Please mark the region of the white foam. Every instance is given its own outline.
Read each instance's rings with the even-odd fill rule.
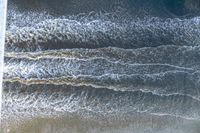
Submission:
[[[0,24],[0,111],[1,111],[2,95],[2,86],[3,70],[3,66],[4,60],[3,62],[4,58],[3,60],[4,53],[4,49],[5,37],[5,26],[6,20],[7,4],[7,0],[0,0],[0,19],[1,17]]]

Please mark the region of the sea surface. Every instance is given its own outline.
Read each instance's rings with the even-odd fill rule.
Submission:
[[[200,0],[9,0],[8,5],[6,39],[5,45],[3,95],[2,116],[2,121],[1,125],[2,133],[190,133],[200,133]]]

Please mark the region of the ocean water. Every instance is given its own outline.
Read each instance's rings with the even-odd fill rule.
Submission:
[[[9,0],[8,5],[7,22],[5,44],[3,91],[2,116],[2,133],[8,133],[119,133],[196,133],[200,132],[200,46],[200,0],[194,0],[85,0]]]

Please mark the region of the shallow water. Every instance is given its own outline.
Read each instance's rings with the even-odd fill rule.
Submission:
[[[92,133],[96,132],[111,133],[125,133],[130,132],[145,133],[143,132],[168,133],[174,132],[181,133],[188,133],[186,132],[196,133],[200,131],[199,126],[199,124],[191,121],[187,121],[187,122],[183,120],[170,118],[168,117],[161,118],[157,117],[139,116],[134,121],[130,121],[127,119],[118,121],[116,120],[107,122],[107,121],[102,122],[98,122],[90,119],[85,120],[87,119],[80,118],[80,116],[75,116],[71,115],[73,116],[67,117],[66,116],[61,119],[45,119],[37,118],[30,120],[23,121],[20,125],[20,126],[12,125],[12,126],[11,130],[9,127],[11,126],[10,124],[7,128],[7,132],[20,133],[36,133],[34,132],[41,133],[53,133],[57,132],[62,133],[70,132],[83,133]]]
[[[200,117],[200,74],[199,70],[200,62],[199,29],[200,25],[199,8],[199,1],[189,0],[113,0],[109,1],[101,0],[33,0],[10,0],[8,4],[8,10],[5,52],[4,87],[2,114],[2,128],[3,132],[20,133],[30,132],[31,133],[58,133],[75,132],[79,133],[98,132],[122,132],[127,133],[131,132],[144,133],[172,133],[170,132],[184,133],[188,132],[195,133],[199,133]]]

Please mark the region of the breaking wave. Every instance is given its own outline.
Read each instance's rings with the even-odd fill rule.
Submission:
[[[167,20],[160,20],[157,18],[151,18],[153,19],[142,20],[120,23],[116,23],[109,21],[95,20],[87,22],[82,22],[74,20],[62,19],[50,19],[42,22],[32,27],[15,28],[8,32],[7,31],[6,44],[6,51],[26,52],[35,51],[39,51],[56,49],[77,48],[97,48],[106,47],[113,46],[111,47],[130,48],[153,47],[164,45],[192,46],[198,46],[200,33],[199,30],[200,22],[200,18],[194,18],[190,20],[171,19]]]
[[[200,120],[200,50],[199,41],[200,33],[199,0],[179,0],[175,1],[171,0],[112,0],[108,1],[102,0],[33,0],[10,0],[8,8],[8,19],[6,36],[5,55],[4,86],[3,119],[22,118],[41,116],[46,117],[59,116],[68,113],[77,113],[84,116],[91,115],[95,117],[102,115],[107,117],[111,115],[118,116],[131,115],[135,113],[148,114],[158,116],[164,115],[186,119]]]
[[[200,103],[198,101],[186,96],[176,95],[167,96],[163,96],[155,95],[151,93],[138,91],[132,92],[127,92],[115,91],[102,88],[103,89],[95,89],[97,88],[83,86],[79,87],[63,85],[53,85],[51,84],[47,85],[43,84],[37,85],[25,85],[21,84],[17,83],[5,83],[4,87],[8,89],[4,90],[7,92],[4,97],[5,101],[4,106],[10,114],[20,118],[25,116],[28,117],[38,115],[44,116],[53,115],[55,116],[62,115],[63,112],[70,112],[79,113],[83,115],[87,115],[82,113],[86,112],[90,112],[88,115],[93,115],[98,114],[103,116],[108,115],[126,114],[141,113],[148,113],[154,115],[167,115],[185,118],[186,119],[195,119],[199,120],[200,115],[199,112]],[[9,115],[4,117],[10,117]]]

